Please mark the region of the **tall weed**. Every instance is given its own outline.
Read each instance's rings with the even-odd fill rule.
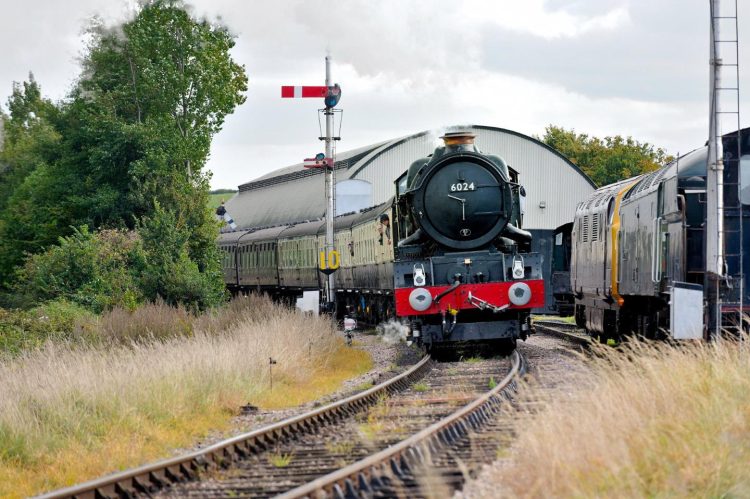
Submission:
[[[343,379],[330,375],[332,366],[349,377],[370,366],[363,352],[343,348],[329,320],[273,305],[267,298],[250,297],[231,304],[231,319],[214,313],[194,321],[192,333],[174,332],[173,322],[180,328],[189,315],[184,311],[168,312],[159,304],[137,316],[126,316],[124,310],[107,318],[111,333],[118,342],[81,344],[54,342],[0,363],[0,473],[0,496],[12,493],[25,494],[38,493],[41,482],[47,487],[60,487],[160,455],[166,447],[185,444],[208,429],[224,423],[246,403],[263,406],[265,400],[283,406],[291,392],[316,393],[315,380],[332,390]],[[151,333],[147,341],[137,329],[124,326],[130,320]],[[269,357],[273,358],[273,393],[269,393]],[[342,358],[338,352],[357,353],[358,357]],[[161,312],[174,314],[169,319],[158,318]]]
[[[535,497],[750,497],[750,380],[750,348],[727,341],[717,344],[694,344],[675,346],[631,341],[619,351],[599,346],[590,384],[574,392],[572,396],[552,400],[544,412],[523,418],[515,458],[497,478],[498,487],[504,487],[508,496]]]

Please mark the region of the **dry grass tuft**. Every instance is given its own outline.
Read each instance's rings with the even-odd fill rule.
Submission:
[[[99,322],[99,331],[104,340],[127,343],[144,339],[157,339],[161,340],[177,336],[190,336],[193,332],[193,324],[194,318],[189,311],[181,306],[174,307],[161,301],[156,303],[146,303],[131,311],[120,307],[116,307],[102,315]]]
[[[717,345],[695,344],[675,346],[631,342],[617,351],[600,347],[590,383],[569,398],[552,400],[545,410],[519,425],[519,439],[510,464],[496,479],[509,496],[540,497],[750,497],[750,377],[750,348],[727,342]]]
[[[308,316],[261,300],[254,314],[246,306],[234,318],[210,317],[195,322],[206,330],[197,329],[189,337],[168,335],[161,339],[85,346],[50,343],[46,347],[0,363],[0,473],[0,496],[25,496],[68,485],[168,455],[170,448],[188,446],[212,429],[224,429],[242,405],[281,406],[305,402],[337,388],[342,381],[372,367],[367,353],[344,347],[327,319]],[[274,389],[269,390],[269,356],[278,361],[273,367]],[[221,326],[228,329],[218,335]]]

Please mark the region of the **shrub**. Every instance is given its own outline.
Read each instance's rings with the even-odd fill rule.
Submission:
[[[0,354],[13,356],[25,351],[41,347],[49,340],[66,341],[77,341],[83,339],[90,341],[97,337],[95,330],[95,318],[92,313],[76,304],[62,300],[58,300],[40,305],[30,310],[8,310],[0,308]]]
[[[84,226],[75,230],[71,236],[61,237],[58,244],[41,253],[29,257],[16,276],[15,292],[25,296],[31,303],[60,299],[73,302],[97,313],[117,305],[132,307],[142,299],[134,276],[140,267],[139,240],[136,233],[116,230],[102,230],[94,235]]]
[[[194,311],[207,309],[223,303],[226,297],[218,252],[213,237],[210,246],[201,247],[199,251],[200,255],[193,255],[190,247],[192,234],[185,221],[179,220],[176,214],[161,207],[157,203],[153,216],[141,219],[138,229],[143,241],[144,261],[144,269],[140,278],[140,285],[145,297],[152,301],[162,299],[167,303],[173,305],[180,303]]]

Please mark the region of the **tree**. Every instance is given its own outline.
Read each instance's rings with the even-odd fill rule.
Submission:
[[[620,135],[608,136],[602,139],[584,134],[578,134],[573,130],[568,130],[550,124],[545,130],[545,134],[540,140],[560,152],[580,168],[599,186],[610,184],[619,180],[639,175],[656,169],[672,160],[665,150],[654,146],[648,143],[642,143],[630,137],[624,138]]]
[[[11,96],[8,101],[9,116],[4,116],[0,121],[3,129],[0,135],[2,142],[0,149],[0,198],[0,210],[4,209],[13,193],[30,173],[53,157],[58,146],[59,137],[50,121],[57,115],[57,110],[52,102],[41,97],[41,89],[31,72],[28,81],[21,84],[14,82]]]
[[[235,40],[224,26],[191,18],[179,0],[156,0],[145,5],[134,20],[115,30],[103,28],[100,23],[92,26],[92,46],[84,64],[86,77],[81,81],[77,99],[95,103],[96,120],[105,122],[98,130],[114,129],[115,137],[131,136],[120,150],[124,156],[136,151],[135,157],[119,162],[127,165],[129,182],[128,189],[118,188],[117,192],[128,191],[123,203],[136,219],[154,213],[156,202],[172,212],[190,234],[189,255],[203,271],[211,262],[204,256],[212,255],[215,242],[212,217],[206,210],[208,195],[209,177],[202,169],[208,157],[212,138],[222,127],[225,117],[244,101],[248,82],[244,69],[231,59],[229,52]],[[103,156],[110,157],[110,140],[104,140]]]
[[[146,297],[151,300],[161,299],[170,304],[182,303],[192,310],[201,310],[220,303],[224,298],[225,292],[221,267],[217,265],[208,265],[206,269],[201,269],[198,262],[190,256],[190,244],[191,233],[184,224],[178,220],[173,211],[163,209],[158,204],[153,215],[143,220],[138,231],[142,239],[145,257],[145,265],[140,277],[141,284],[140,288]],[[218,249],[214,243],[210,249],[209,259],[219,260]]]
[[[37,164],[16,181],[6,207],[0,206],[0,280],[22,261],[24,251],[37,252],[83,224],[92,229],[105,227],[146,228],[154,218],[172,217],[186,241],[180,268],[192,274],[194,268],[205,277],[221,282],[215,240],[218,230],[207,207],[209,174],[203,171],[213,137],[221,128],[227,115],[243,102],[248,80],[243,67],[233,61],[229,52],[235,40],[224,26],[191,17],[180,0],[153,0],[143,4],[134,19],[117,27],[106,27],[97,19],[89,26],[90,42],[82,61],[83,72],[68,99],[53,109],[49,141],[40,134],[29,137],[31,151],[44,150]],[[33,80],[12,96],[10,135],[26,126],[14,116],[30,116],[30,103],[39,103],[41,93]],[[170,296],[179,301],[178,285],[171,283]],[[41,147],[54,138],[54,152]]]
[[[53,230],[49,238],[45,231],[51,219],[32,220],[43,210],[36,211],[37,204],[33,198],[38,194],[46,196],[50,185],[46,180],[49,167],[60,155],[60,135],[54,126],[59,114],[54,104],[41,96],[41,88],[34,78],[33,74],[29,74],[29,80],[20,84],[15,82],[8,103],[9,115],[2,119],[3,132],[2,137],[3,143],[0,149],[0,288],[6,284],[11,276],[13,267],[22,261],[25,251],[38,251],[45,242],[55,242],[57,231]],[[55,202],[57,197],[53,196],[47,206],[56,209]]]

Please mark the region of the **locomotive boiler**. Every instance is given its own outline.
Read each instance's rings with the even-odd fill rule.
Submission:
[[[530,332],[530,309],[545,305],[540,255],[530,252],[531,234],[522,229],[521,203],[525,193],[518,181],[518,175],[498,156],[483,154],[474,143],[474,134],[458,131],[443,135],[444,145],[436,149],[432,155],[414,162],[405,174],[396,181],[396,230],[399,240],[393,269],[396,315],[409,324],[409,339],[430,348],[453,347],[464,342],[490,343],[502,349],[513,349],[518,338],[524,339]]]

